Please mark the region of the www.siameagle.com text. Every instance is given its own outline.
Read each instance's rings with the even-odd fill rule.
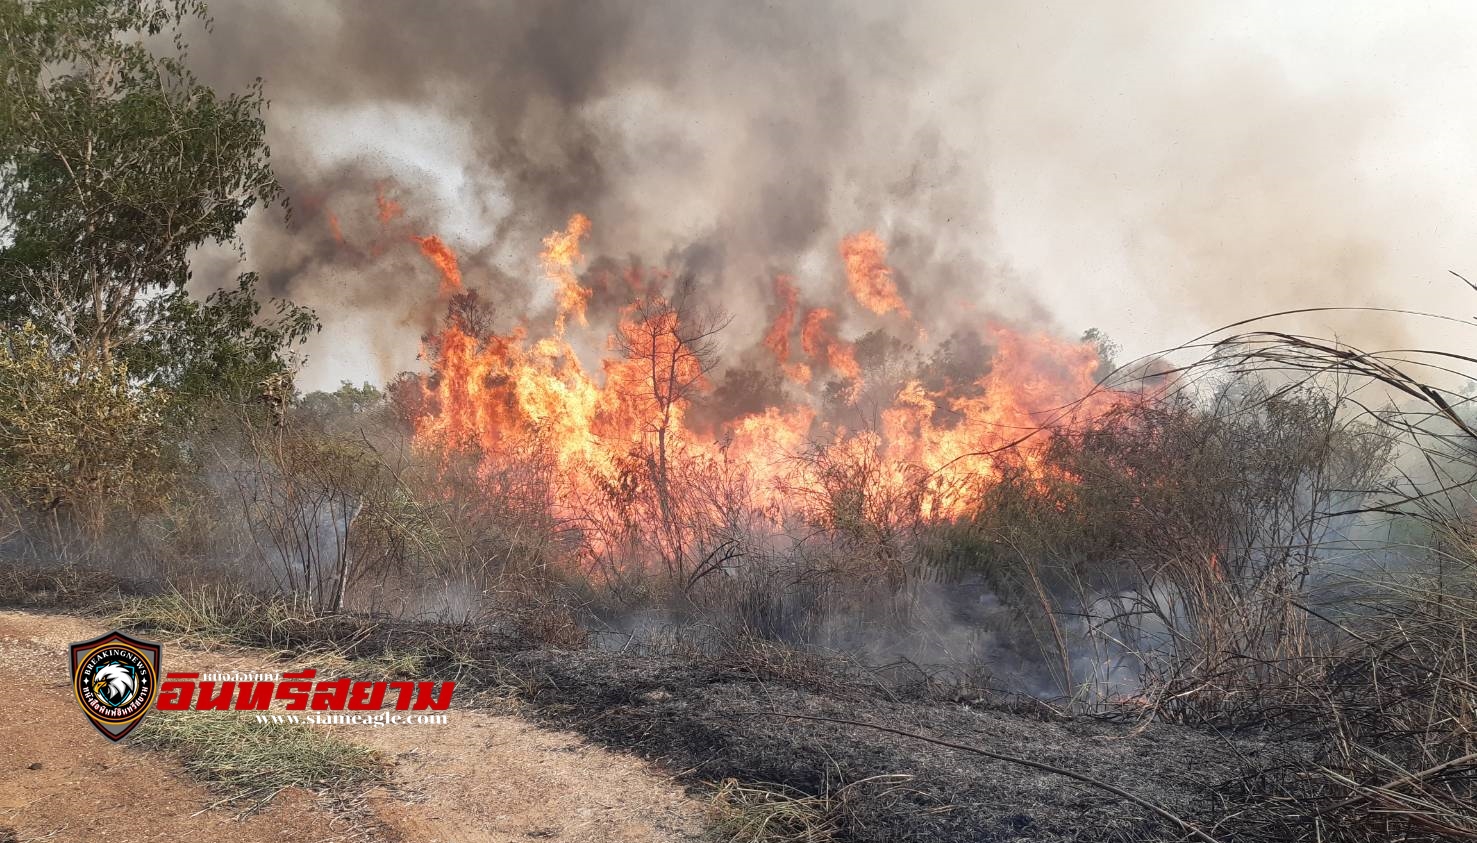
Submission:
[[[372,728],[388,726],[445,725],[449,722],[447,714],[403,715],[379,712],[374,714],[325,714],[295,715],[261,714],[253,715],[257,724],[296,725],[333,725],[366,726]]]

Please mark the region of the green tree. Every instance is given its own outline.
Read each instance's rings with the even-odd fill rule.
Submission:
[[[144,382],[151,386],[172,389],[185,403],[202,396],[222,396],[238,401],[259,398],[290,400],[292,360],[287,351],[320,326],[314,312],[281,299],[272,300],[272,318],[261,319],[262,301],[255,291],[256,277],[250,273],[240,276],[236,289],[221,289],[200,300],[180,290],[152,299],[143,306],[149,327],[134,344],[120,350],[120,356],[134,372],[145,373]]]
[[[122,360],[135,379],[181,390],[239,390],[287,369],[281,353],[317,326],[310,312],[283,303],[275,320],[261,324],[252,278],[201,303],[185,293],[191,251],[208,241],[240,246],[236,230],[252,207],[279,202],[283,192],[270,166],[262,112],[266,104],[259,79],[243,93],[221,95],[199,82],[185,64],[184,26],[209,21],[199,0],[0,0],[0,226],[0,318],[12,327],[29,320],[50,337],[55,348],[102,372]],[[172,41],[173,51],[161,56],[150,47]]]
[[[164,402],[159,392],[136,386],[121,362],[105,367],[85,365],[75,355],[57,355],[41,332],[28,323],[0,337],[0,492],[13,502],[42,513],[65,510],[79,515],[88,526],[98,526],[110,501],[125,499],[141,509],[161,501],[168,476],[159,463]]]

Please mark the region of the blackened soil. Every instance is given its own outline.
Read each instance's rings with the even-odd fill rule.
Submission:
[[[1227,782],[1242,780],[1285,760],[1293,750],[1164,724],[1137,728],[1090,719],[1034,716],[1003,705],[949,703],[905,693],[869,674],[775,649],[731,656],[631,654],[598,649],[548,650],[518,628],[452,627],[344,615],[296,625],[279,623],[242,643],[303,651],[328,646],[353,658],[371,658],[387,650],[425,652],[431,672],[453,674],[468,688],[513,689],[537,716],[613,748],[631,751],[661,764],[694,785],[733,778],[747,784],[769,784],[831,798],[846,840],[864,843],[911,841],[1140,841],[1185,839],[1184,831],[1140,805],[1073,779],[876,730],[780,717],[793,713],[870,722],[1048,764],[1107,782],[1157,804],[1202,828],[1213,829]]]
[[[529,651],[497,659],[502,672],[519,677],[524,696],[543,715],[605,744],[632,750],[700,781],[738,780],[780,784],[812,794],[831,793],[839,798],[847,840],[861,841],[1065,841],[1176,840],[1185,834],[1146,808],[1068,778],[871,729],[786,718],[775,714],[804,714],[877,723],[1068,769],[1118,786],[1195,822],[1207,787],[1243,774],[1267,761],[1268,748],[1167,725],[1136,730],[1091,719],[1046,719],[975,706],[903,701],[881,689],[767,677],[707,660],[591,651],[571,652]]]

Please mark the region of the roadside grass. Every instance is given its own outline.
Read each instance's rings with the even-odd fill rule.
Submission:
[[[123,584],[115,577],[104,572],[71,566],[46,569],[32,568],[13,564],[0,566],[0,607],[9,607],[35,609],[60,609],[88,612],[116,603],[119,599]]]
[[[132,743],[146,749],[161,750],[176,756],[189,774],[205,782],[222,795],[224,803],[241,804],[251,802],[248,811],[261,807],[286,788],[298,787],[326,796],[344,796],[365,785],[389,781],[389,770],[374,751],[309,726],[293,724],[260,724],[249,718],[210,713],[154,711],[137,729]]]
[[[326,656],[352,660],[365,674],[389,677],[452,680],[487,686],[501,685],[497,655],[543,645],[542,640],[525,637],[521,626],[511,630],[495,624],[400,621],[352,613],[320,614],[303,602],[214,586],[141,597],[124,597],[109,617],[116,627],[169,634],[185,645],[205,647],[242,646],[301,656]]]
[[[363,675],[390,678],[420,678],[426,676],[430,655],[422,648],[405,648],[403,649],[388,649],[374,656],[366,658],[355,664]]]
[[[293,642],[303,642],[315,618],[306,608],[286,600],[265,598],[247,593],[217,587],[167,591],[161,594],[123,599],[111,618],[118,627],[141,628],[171,633],[185,644],[211,646],[227,644],[281,649]]]

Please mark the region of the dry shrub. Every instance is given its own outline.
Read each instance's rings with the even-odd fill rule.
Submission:
[[[945,577],[984,577],[1026,620],[1062,695],[1097,703],[1129,687],[1152,696],[1161,714],[1253,696],[1258,688],[1281,683],[1285,666],[1310,651],[1307,616],[1295,605],[1319,579],[1323,558],[1337,551],[1339,525],[1324,514],[1347,506],[1351,490],[1374,481],[1386,467],[1388,439],[1342,418],[1337,397],[1315,389],[1277,393],[1253,381],[1212,388],[1208,396],[1126,402],[1087,422],[1056,430],[1030,470],[1016,468],[983,488],[975,516],[943,534],[930,554]]]
[[[1477,655],[1470,643],[1477,621],[1477,544],[1471,504],[1477,469],[1477,433],[1458,410],[1468,400],[1416,375],[1431,358],[1442,368],[1458,356],[1416,350],[1383,355],[1306,337],[1269,332],[1239,335],[1222,341],[1190,372],[1234,372],[1295,379],[1291,388],[1326,388],[1333,406],[1330,430],[1359,430],[1396,448],[1393,470],[1383,475],[1322,473],[1313,488],[1340,491],[1332,504],[1311,509],[1307,528],[1270,536],[1274,552],[1309,562],[1293,569],[1292,585],[1247,591],[1248,599],[1271,607],[1248,617],[1278,631],[1302,629],[1279,648],[1241,651],[1238,638],[1213,640],[1220,668],[1209,676],[1216,694],[1188,706],[1163,696],[1153,707],[1219,726],[1251,727],[1295,740],[1306,760],[1270,768],[1219,790],[1222,839],[1294,841],[1477,840]],[[1331,528],[1376,536],[1370,541],[1324,540]],[[1373,402],[1381,387],[1399,397],[1382,408]],[[1357,518],[1377,516],[1378,533]]]

